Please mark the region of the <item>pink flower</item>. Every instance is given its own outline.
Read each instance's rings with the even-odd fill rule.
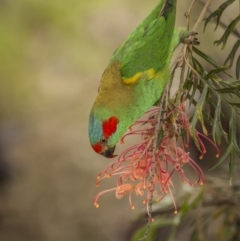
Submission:
[[[141,142],[127,149],[119,156],[117,160],[112,163],[102,172],[98,176],[98,180],[96,184],[98,186],[101,180],[107,177],[108,178],[114,175],[118,176],[116,187],[111,189],[100,192],[95,198],[94,205],[98,207],[98,200],[101,195],[107,192],[114,191],[117,199],[122,199],[125,195],[129,195],[129,202],[131,209],[135,209],[131,198],[133,191],[139,197],[145,196],[143,203],[147,205],[147,210],[149,215],[148,203],[153,198],[160,202],[167,194],[171,195],[175,209],[175,213],[177,213],[176,203],[172,194],[172,190],[173,186],[172,177],[175,172],[178,176],[182,183],[193,186],[193,184],[184,171],[185,164],[190,165],[196,174],[197,178],[195,184],[203,185],[204,181],[204,175],[200,167],[192,159],[186,149],[189,145],[189,128],[190,124],[182,103],[177,107],[169,108],[166,116],[161,126],[159,136],[159,143],[154,152],[154,136],[157,126],[157,116],[159,109],[153,109],[147,112],[150,114],[148,120],[144,121],[138,121],[130,127],[130,131],[121,139],[122,144],[125,138],[130,135],[141,135]],[[206,149],[200,137],[202,137],[208,140],[217,149],[217,156],[219,156],[219,150],[215,144],[206,136],[195,130],[195,135],[202,153],[200,159],[205,155]],[[140,129],[132,130],[137,125],[141,125]],[[183,140],[182,135],[183,131],[185,134],[185,141]]]

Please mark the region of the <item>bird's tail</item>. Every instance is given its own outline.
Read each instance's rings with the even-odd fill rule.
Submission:
[[[161,10],[159,14],[159,17],[164,17],[166,19],[167,29],[168,35],[170,36],[172,35],[175,24],[176,10],[176,6],[177,0],[165,0],[162,6]]]
[[[168,15],[174,15],[176,11],[176,4],[177,0],[160,0],[157,6],[153,10],[144,20],[136,29],[136,30],[144,28],[148,26],[149,26],[150,23],[159,17],[163,16],[166,18],[168,18]],[[175,22],[175,18],[174,16],[174,20]]]
[[[176,4],[177,0],[165,0],[164,4],[163,5],[160,14],[159,12],[159,16],[164,16],[166,18],[168,17],[169,13],[173,11],[175,12],[176,10]]]

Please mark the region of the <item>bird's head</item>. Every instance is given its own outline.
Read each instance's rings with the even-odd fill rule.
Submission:
[[[119,121],[118,118],[114,117],[115,116],[107,117],[109,118],[103,120],[99,120],[93,113],[90,114],[89,125],[89,129],[88,127],[89,133],[89,137],[91,145],[95,152],[104,156],[108,158],[110,158],[114,157],[113,153],[114,153],[116,143],[114,139]]]

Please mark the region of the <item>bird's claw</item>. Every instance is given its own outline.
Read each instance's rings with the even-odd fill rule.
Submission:
[[[200,43],[196,37],[194,36],[198,35],[198,33],[194,31],[192,31],[188,32],[188,33],[182,41],[183,44],[194,45],[199,45]]]

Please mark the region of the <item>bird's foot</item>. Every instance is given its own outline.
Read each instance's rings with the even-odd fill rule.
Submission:
[[[198,35],[198,33],[194,31],[189,31],[184,37],[184,39],[183,37],[181,41],[183,44],[194,45],[199,45],[200,43],[196,37],[194,36]]]

